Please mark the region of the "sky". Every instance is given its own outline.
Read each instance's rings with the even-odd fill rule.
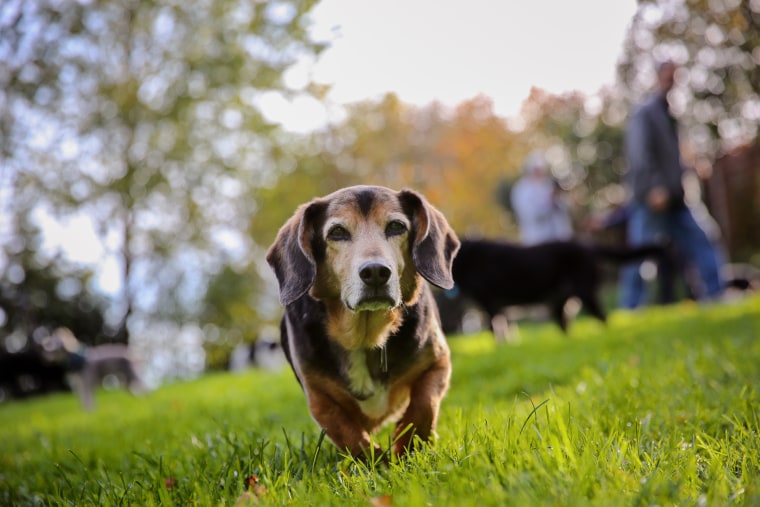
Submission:
[[[451,107],[481,94],[492,98],[495,113],[507,118],[515,117],[534,86],[556,94],[576,90],[592,94],[614,81],[615,68],[629,24],[636,10],[636,0],[322,0],[313,10],[314,32],[319,39],[331,41],[331,45],[315,63],[298,66],[289,75],[294,86],[310,77],[317,82],[333,85],[328,97],[338,105],[377,98],[388,92],[395,92],[404,102],[422,106],[436,100]],[[273,117],[279,117],[291,130],[306,131],[316,128],[334,115],[328,108],[302,100],[288,104],[283,101],[264,108]]]

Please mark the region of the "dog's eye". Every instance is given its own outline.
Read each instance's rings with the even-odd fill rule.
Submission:
[[[347,241],[351,239],[351,235],[347,229],[340,225],[333,225],[328,231],[327,235],[327,239],[333,241]]]
[[[399,235],[404,234],[407,230],[407,226],[402,222],[398,220],[395,220],[388,223],[386,227],[386,236],[390,237]]]

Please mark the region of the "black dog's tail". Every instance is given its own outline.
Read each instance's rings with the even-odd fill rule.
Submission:
[[[666,254],[667,249],[667,245],[663,244],[652,243],[634,247],[620,247],[604,245],[595,245],[591,247],[595,254],[606,259],[622,263],[637,260],[642,260],[648,258],[658,258]]]

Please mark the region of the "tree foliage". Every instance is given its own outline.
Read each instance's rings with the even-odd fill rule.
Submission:
[[[562,188],[570,193],[576,215],[582,215],[613,204],[620,204],[624,197],[620,182],[625,170],[625,161],[623,155],[623,131],[625,110],[611,92],[605,91],[590,97],[574,92],[558,96],[534,89],[523,105],[522,116],[525,123],[525,134],[531,145],[544,149],[552,166],[553,174]]]
[[[287,87],[282,76],[298,59],[318,54],[323,46],[310,39],[307,16],[315,1],[241,2],[230,0],[179,2],[168,0],[134,1],[18,0],[4,3],[0,12],[0,83],[3,171],[1,183],[12,198],[4,211],[17,218],[44,208],[54,219],[81,214],[92,217],[109,255],[118,259],[123,295],[113,303],[122,306],[120,332],[126,340],[126,322],[133,308],[145,315],[178,316],[197,306],[205,278],[222,261],[250,262],[246,249],[248,222],[254,211],[247,189],[273,177],[279,164],[277,130],[259,111],[264,92],[302,93]],[[12,225],[10,235],[24,232]]]
[[[32,331],[43,328],[49,331],[62,326],[72,330],[84,344],[97,344],[110,334],[105,321],[104,309],[105,303],[101,297],[80,290],[81,281],[92,275],[89,271],[71,269],[64,275],[60,269],[66,264],[62,262],[40,265],[26,255],[24,258],[12,258],[12,268],[0,280],[0,326],[10,330],[27,330]],[[0,342],[0,352],[4,345]]]
[[[681,94],[677,96],[677,113],[689,130],[689,138],[697,151],[712,158],[721,150],[725,150],[756,140],[760,123],[760,20],[760,5],[755,1],[727,0],[723,1],[701,0],[640,0],[638,11],[632,22],[618,68],[619,91],[630,101],[635,100],[654,83],[654,61],[669,59],[683,65]]]
[[[503,236],[515,232],[499,205],[496,192],[500,179],[517,173],[521,159],[529,148],[520,143],[520,135],[508,128],[505,121],[494,113],[490,101],[483,97],[475,98],[449,110],[435,103],[422,107],[405,104],[392,93],[379,100],[358,103],[349,107],[344,120],[306,139],[300,150],[302,155],[291,171],[281,174],[275,187],[259,190],[256,199],[262,206],[253,224],[252,235],[259,244],[268,245],[273,239],[277,229],[299,204],[351,184],[376,184],[398,189],[408,187],[420,191],[435,205],[444,212],[454,228],[461,233]]]
[[[622,202],[625,198],[619,183],[627,169],[622,151],[625,121],[630,110],[643,95],[650,92],[655,82],[655,62],[669,58],[683,65],[674,99],[675,111],[685,131],[684,140],[690,162],[711,161],[741,144],[756,142],[760,120],[760,53],[757,49],[760,42],[760,8],[756,2],[692,0],[642,0],[631,23],[618,65],[618,79],[614,86],[601,90],[596,96],[586,97],[573,92],[557,97],[535,89],[523,105],[522,115],[531,144],[547,149],[557,176],[565,188],[570,189],[579,208],[589,211]]]

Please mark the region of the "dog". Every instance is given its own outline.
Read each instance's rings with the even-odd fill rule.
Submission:
[[[72,386],[79,396],[84,409],[89,411],[94,408],[94,402],[93,395],[96,388],[101,385],[105,377],[109,375],[115,375],[122,384],[133,394],[141,394],[146,387],[137,373],[135,359],[126,345],[120,344],[106,344],[94,346],[84,346],[68,328],[61,327],[52,332],[51,338],[59,345],[58,351],[64,355],[63,361],[71,378]]]
[[[360,459],[389,456],[370,438],[384,423],[395,421],[393,453],[402,456],[413,449],[417,437],[424,442],[434,439],[440,405],[448,389],[451,371],[450,352],[440,326],[439,315],[427,282],[444,289],[452,287],[451,265],[460,243],[442,214],[421,195],[411,190],[396,191],[378,186],[356,186],[343,189],[300,206],[280,230],[266,257],[278,280],[284,314],[281,320],[281,345],[304,392],[311,416],[338,449]]]
[[[69,387],[66,378],[66,370],[65,365],[54,362],[48,361],[43,353],[37,347],[31,346],[12,353],[0,350],[0,404],[13,398],[23,398],[60,391],[68,391]]]
[[[570,298],[577,297],[588,312],[602,322],[606,322],[606,314],[598,298],[598,290],[601,280],[599,263],[601,259],[625,262],[663,255],[666,251],[664,245],[647,245],[635,248],[616,247],[584,244],[573,240],[555,241],[529,246],[522,246],[504,241],[484,239],[462,239],[461,247],[453,263],[452,272],[456,287],[460,294],[472,300],[488,314],[491,331],[494,331],[494,319],[500,316],[504,307],[543,304],[548,305],[551,316],[563,331],[567,332],[568,322],[564,307]],[[504,338],[504,332],[495,332],[496,338]]]

